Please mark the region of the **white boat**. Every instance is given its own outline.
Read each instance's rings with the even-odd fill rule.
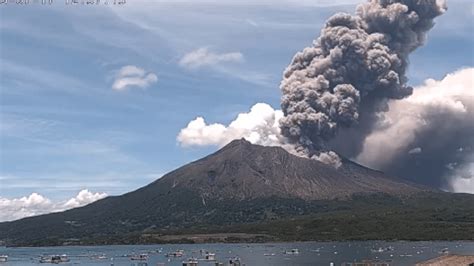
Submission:
[[[198,264],[198,260],[193,258],[189,258],[187,261],[183,261],[182,264],[184,266],[197,266]]]
[[[215,258],[216,254],[214,253],[206,252],[205,256],[205,260],[209,261],[213,261],[217,260]]]
[[[441,254],[449,254],[449,249],[447,248],[443,248],[442,250],[437,253]]]
[[[8,255],[0,255],[0,262],[7,262],[8,260]]]
[[[387,246],[389,247],[380,247],[377,249],[373,249],[370,251],[374,253],[378,253],[387,252],[394,251],[394,248],[391,246]]]
[[[91,255],[90,258],[96,260],[103,260],[108,259],[106,255],[104,254],[98,254],[94,255]]]
[[[136,255],[132,255],[130,258],[131,260],[135,260],[144,261],[148,259],[148,254],[143,253],[143,254]]]
[[[41,263],[50,263],[57,264],[67,262],[71,261],[70,260],[67,256],[68,255],[62,254],[64,255],[57,255],[45,256],[41,257],[40,262]]]
[[[178,251],[171,252],[166,254],[167,257],[182,257],[184,255],[184,251],[182,250],[176,250]]]
[[[297,255],[299,254],[299,250],[297,249],[293,249],[285,251],[285,254],[288,255]]]

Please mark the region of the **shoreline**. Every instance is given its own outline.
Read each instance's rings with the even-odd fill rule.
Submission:
[[[474,243],[474,239],[472,240],[460,239],[462,240],[445,240],[441,239],[435,240],[412,240],[374,239],[356,240],[352,239],[350,240],[313,240],[293,241],[289,240],[289,241],[278,240],[274,241],[253,242],[247,241],[227,242],[223,241],[203,242],[177,242],[143,243],[129,243],[125,244],[121,243],[99,244],[91,244],[63,245],[45,245],[5,246],[0,246],[0,248],[6,249],[25,248],[55,248],[68,247],[72,248],[77,247],[92,247],[115,246],[145,246],[168,245],[198,245],[221,244],[226,244],[259,245],[267,245],[289,243],[300,243],[304,244],[313,243],[353,243],[374,242],[397,243],[401,243],[405,242],[410,243],[421,243],[419,242],[436,243],[442,242],[451,243],[455,242],[466,243]]]

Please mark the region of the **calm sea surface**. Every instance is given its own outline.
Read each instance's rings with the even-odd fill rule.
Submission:
[[[413,265],[417,262],[438,256],[444,251],[457,254],[474,254],[474,242],[393,242],[370,241],[366,242],[315,242],[248,244],[192,244],[158,245],[106,246],[58,247],[32,248],[8,248],[0,247],[0,255],[9,255],[8,262],[0,262],[0,266],[15,265],[33,265],[40,264],[39,259],[42,255],[67,254],[71,261],[60,265],[145,265],[151,266],[162,265],[182,265],[182,261],[192,257],[202,260],[201,250],[206,250],[216,254],[216,260],[227,265],[229,258],[240,257],[242,264],[250,266],[279,265],[328,265],[332,262],[336,265],[346,262],[359,261],[363,259],[374,259],[391,260],[393,265]],[[147,262],[133,262],[128,255],[145,253],[149,256]],[[180,258],[168,259],[164,254],[177,250],[184,250],[185,255]],[[284,252],[292,249],[298,249],[299,255],[288,255]],[[199,266],[214,265],[210,262],[199,260]],[[103,256],[99,260],[98,256]]]

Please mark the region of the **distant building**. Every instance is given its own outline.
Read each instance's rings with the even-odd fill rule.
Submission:
[[[391,261],[370,260],[363,260],[360,262],[345,262],[340,265],[342,266],[392,266]]]
[[[435,258],[429,260],[424,262],[417,263],[416,266],[450,266],[454,265],[459,266],[474,266],[474,255],[456,255],[452,254],[450,255],[445,255]]]

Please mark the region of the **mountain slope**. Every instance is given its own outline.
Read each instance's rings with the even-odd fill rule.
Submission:
[[[159,234],[179,233],[197,230],[201,232],[240,231],[246,232],[245,226],[256,223],[264,224],[268,222],[293,220],[310,215],[338,215],[342,212],[347,212],[348,217],[353,217],[352,213],[369,212],[363,217],[370,217],[374,213],[387,213],[391,211],[403,213],[405,209],[411,209],[416,214],[424,206],[416,204],[430,197],[426,202],[445,202],[454,201],[444,207],[448,218],[452,208],[462,209],[465,201],[473,200],[468,196],[451,197],[448,193],[438,193],[396,178],[387,177],[381,172],[369,169],[347,160],[337,169],[316,161],[295,156],[278,147],[265,147],[251,144],[244,140],[235,140],[217,152],[169,173],[149,185],[121,196],[108,197],[87,206],[62,212],[27,218],[11,222],[0,223],[0,239],[11,245],[58,245],[68,243],[83,244],[140,242],[143,234]],[[428,221],[441,210],[428,209],[425,213]]]
[[[170,189],[179,188],[194,190],[204,199],[229,199],[244,200],[274,196],[286,198],[298,198],[306,200],[329,199],[344,197],[357,193],[371,193],[378,192],[397,195],[419,192],[421,188],[400,179],[389,178],[382,173],[358,165],[348,160],[344,161],[342,166],[338,169],[320,162],[292,155],[280,147],[266,147],[252,144],[243,139],[233,141],[216,153],[182,167],[168,174],[143,189],[146,190],[155,191],[164,186]]]

